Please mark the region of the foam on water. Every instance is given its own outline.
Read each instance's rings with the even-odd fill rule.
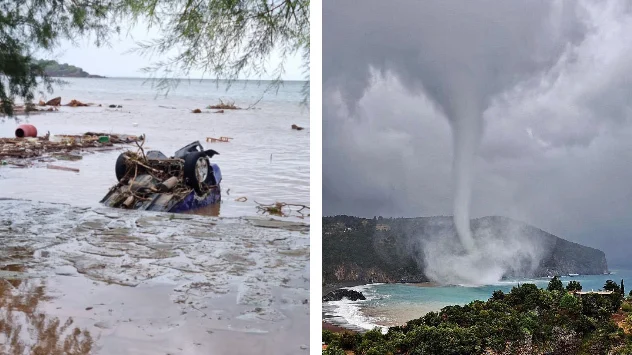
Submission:
[[[327,317],[336,323],[347,325],[364,330],[370,330],[376,328],[380,328],[382,332],[386,332],[387,328],[378,324],[380,322],[380,318],[368,316],[362,309],[363,305],[371,301],[391,297],[388,295],[381,295],[375,292],[374,286],[379,284],[365,285],[345,288],[361,292],[366,298],[366,300],[351,301],[347,299],[329,302],[323,305],[323,311]]]

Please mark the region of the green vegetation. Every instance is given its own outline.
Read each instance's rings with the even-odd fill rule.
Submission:
[[[473,354],[629,354],[632,347],[632,338],[629,334],[629,327],[632,323],[632,314],[627,313],[632,307],[629,302],[623,303],[622,293],[574,295],[559,288],[558,279],[553,278],[546,289],[540,289],[533,284],[525,284],[515,287],[507,294],[497,290],[488,301],[475,301],[463,306],[448,306],[437,312],[431,312],[420,318],[409,321],[405,326],[391,327],[385,335],[376,329],[362,334],[322,332],[322,337],[328,348],[324,354],[343,354],[342,349],[359,355],[376,354],[432,354],[436,355]],[[604,287],[611,287],[614,282],[608,281]]]
[[[343,281],[376,282],[396,282],[403,280],[410,282],[418,282],[427,281],[415,260],[409,255],[405,255],[395,233],[383,232],[388,233],[381,238],[375,238],[377,228],[382,225],[382,221],[375,219],[364,219],[345,216],[323,217],[323,279],[325,283],[333,283]]]
[[[119,29],[110,13],[115,9],[114,1],[96,1],[30,0],[26,2],[20,1],[0,1],[0,111],[12,116],[15,97],[20,97],[28,104],[33,101],[39,80],[48,91],[52,92],[54,81],[47,76],[42,65],[34,62],[33,53],[37,51],[48,51],[54,49],[63,39],[74,40],[79,37],[94,35],[97,46],[108,40],[111,34]]]
[[[567,284],[566,289],[567,291],[571,292],[576,291],[580,291],[582,290],[582,286],[581,285],[578,281],[572,280]]]
[[[37,60],[34,64],[38,66],[43,68],[46,75],[50,77],[102,77],[97,75],[92,75],[86,72],[81,68],[71,65],[65,63],[61,64],[53,60]]]
[[[552,278],[548,285],[547,290],[550,291],[563,291],[564,289],[563,285],[561,281],[558,277],[559,276],[556,276]]]

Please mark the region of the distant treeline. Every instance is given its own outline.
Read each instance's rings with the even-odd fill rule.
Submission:
[[[38,60],[34,63],[43,66],[45,71],[48,76],[55,77],[79,77],[100,78],[104,78],[103,76],[95,75],[90,74],[86,72],[81,68],[65,63],[61,64],[53,60]]]

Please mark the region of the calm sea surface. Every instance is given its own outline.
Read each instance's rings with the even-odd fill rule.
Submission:
[[[90,131],[146,135],[145,149],[158,149],[170,157],[176,149],[198,139],[205,147],[217,150],[221,154],[211,159],[222,168],[223,203],[219,206],[197,213],[225,216],[247,216],[257,214],[255,201],[262,203],[272,203],[276,201],[309,205],[309,110],[301,105],[303,82],[288,82],[276,93],[269,93],[251,110],[227,110],[222,114],[211,113],[204,107],[220,102],[234,101],[236,105],[245,108],[256,102],[265,90],[267,83],[237,82],[226,92],[226,85],[208,80],[182,81],[179,86],[166,97],[159,95],[158,91],[142,79],[115,78],[99,79],[64,79],[70,84],[40,98],[47,100],[60,95],[64,104],[74,99],[87,103],[103,104],[103,107],[62,107],[60,112],[20,117],[21,121],[34,124],[40,134],[80,134]],[[114,163],[121,151],[110,151],[84,155],[83,159],[75,162],[61,161],[55,164],[81,169],[79,173],[38,168],[19,169],[0,165],[0,198],[15,198],[95,206],[115,182]],[[0,137],[13,137],[17,122],[6,118],[0,124]],[[234,138],[230,143],[206,143],[206,137],[226,136]],[[291,130],[292,123],[306,128],[301,131]],[[122,109],[107,108],[111,104],[122,105]],[[201,114],[190,113],[195,108],[203,109]],[[247,202],[234,201],[240,197],[247,197]]]
[[[488,300],[494,291],[499,289],[505,292],[509,292],[511,288],[521,283],[533,283],[542,289],[547,287],[549,279],[545,278],[503,281],[496,284],[477,287],[448,286],[444,287],[426,287],[403,284],[377,284],[352,287],[352,289],[361,291],[368,300],[353,302],[347,300],[324,303],[323,308],[324,315],[329,321],[357,329],[371,329],[377,326],[382,327],[401,325],[410,320],[418,318],[431,311],[437,311],[448,305],[463,305],[475,300]],[[564,286],[571,280],[579,281],[582,285],[584,291],[597,290],[602,288],[608,278],[618,283],[623,279],[629,283],[626,287],[626,295],[632,288],[632,270],[616,270],[610,275],[582,275],[574,277],[562,277]]]

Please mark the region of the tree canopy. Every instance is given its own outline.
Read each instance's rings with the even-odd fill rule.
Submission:
[[[550,281],[547,288],[548,291],[562,291],[564,290],[563,285],[561,281],[558,276],[554,276]]]
[[[167,1],[145,0],[124,0],[125,8],[136,23],[143,21],[150,28],[157,28],[160,32],[158,38],[139,43],[139,47],[135,51],[145,55],[156,56],[162,58],[143,70],[161,79],[158,88],[168,91],[176,81],[170,79],[186,76],[194,69],[231,82],[241,77],[256,78],[260,79],[265,76],[275,78],[269,88],[277,88],[285,71],[286,59],[297,53],[302,53],[306,78],[309,79],[310,43],[309,0],[179,0]],[[274,68],[269,68],[269,59],[276,50],[282,61]],[[309,98],[309,83],[304,86],[305,104]]]
[[[570,292],[576,291],[580,291],[582,290],[582,286],[581,285],[578,281],[574,280],[570,280],[565,289]]]
[[[64,39],[74,41],[78,38],[93,35],[97,46],[107,41],[111,34],[119,31],[113,16],[117,5],[112,1],[96,1],[33,0],[0,2],[0,111],[12,116],[15,97],[21,98],[26,102],[32,102],[40,80],[47,91],[52,91],[53,80],[46,76],[42,65],[34,62],[34,52],[52,50]]]

